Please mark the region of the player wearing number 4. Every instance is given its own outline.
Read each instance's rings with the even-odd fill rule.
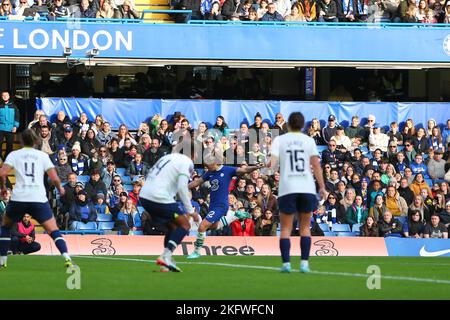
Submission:
[[[190,189],[195,188],[208,180],[210,184],[210,201],[209,212],[199,226],[197,238],[194,244],[195,249],[188,257],[188,259],[200,258],[200,249],[202,248],[207,230],[211,230],[220,229],[228,225],[234,221],[252,217],[247,213],[239,211],[234,212],[229,210],[228,199],[228,189],[232,179],[236,175],[241,175],[253,172],[261,167],[261,165],[251,166],[244,168],[237,168],[222,165],[223,161],[223,157],[221,152],[217,151],[205,157],[205,163],[208,170],[201,178],[189,184]]]
[[[11,169],[15,169],[16,182],[11,199],[7,206],[0,231],[0,269],[6,268],[7,262],[7,252],[10,245],[11,235],[11,229],[14,223],[21,221],[24,215],[28,213],[41,224],[53,239],[56,246],[65,259],[65,266],[70,267],[72,262],[68,252],[66,243],[57,226],[54,216],[47,199],[44,183],[44,174],[47,173],[54,186],[58,189],[62,197],[66,191],[62,187],[55,168],[47,154],[34,148],[39,139],[31,129],[27,129],[22,134],[22,148],[9,154],[0,170],[0,182],[2,193],[7,192],[5,185],[7,175]]]
[[[275,138],[272,144],[271,159],[268,166],[275,170],[280,168],[279,198],[278,199],[280,211],[281,228],[280,241],[280,248],[283,265],[280,272],[291,272],[290,257],[290,237],[293,225],[294,215],[298,215],[300,223],[300,236],[301,258],[300,271],[306,273],[310,271],[308,261],[310,252],[311,242],[310,223],[311,213],[317,209],[318,202],[316,194],[315,177],[319,186],[320,197],[324,198],[326,194],[325,188],[318,150],[314,140],[301,132],[305,122],[304,116],[299,112],[294,112],[289,116],[288,123],[288,127],[289,133]]]

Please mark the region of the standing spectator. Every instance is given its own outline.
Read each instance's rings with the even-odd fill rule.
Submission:
[[[261,19],[261,21],[284,21],[284,17],[278,12],[276,10],[276,4],[274,3],[269,3],[268,6],[268,10]]]
[[[428,173],[431,179],[444,179],[445,173],[446,173],[445,168],[446,161],[442,159],[443,154],[442,150],[438,149],[434,151],[434,155],[432,159],[430,159],[427,166],[428,168]]]
[[[14,138],[14,134],[16,133],[19,126],[20,116],[18,108],[14,104],[12,100],[8,91],[4,91],[1,93],[0,110],[0,146],[3,151],[3,140],[6,139],[6,152],[3,158],[1,150],[0,152],[0,156],[4,161],[11,151],[12,151]],[[2,7],[7,3],[11,5],[9,1],[5,1],[2,3]]]
[[[408,237],[415,238],[423,238],[424,228],[425,227],[424,222],[421,217],[421,214],[419,210],[412,210],[407,222],[407,223],[404,224],[404,236],[408,238]]]
[[[432,215],[431,218],[431,223],[427,224],[425,227],[424,234],[424,238],[437,238],[448,239],[448,229],[445,225],[440,222],[440,217],[437,215]]]
[[[84,190],[80,190],[77,194],[75,201],[71,205],[69,213],[69,224],[71,230],[76,230],[78,222],[87,223],[96,221],[97,216],[95,208],[92,203],[88,200],[87,196],[87,192]]]
[[[41,249],[41,245],[35,241],[35,227],[31,220],[31,216],[28,214],[24,214],[22,221],[14,224],[11,230],[11,249],[13,254],[17,254],[21,253],[27,255],[38,251]]]
[[[378,237],[379,235],[378,227],[377,223],[373,217],[369,216],[366,219],[365,223],[360,227],[360,236],[363,237]]]
[[[383,215],[381,220],[378,225],[379,231],[379,235],[382,237],[401,237],[403,233],[403,227],[401,223],[400,223],[398,219],[393,218],[392,214],[390,211],[386,211]]]
[[[330,115],[328,118],[328,125],[322,129],[322,136],[325,142],[328,143],[330,142],[332,137],[336,135],[337,130],[336,123],[336,118],[334,115]]]
[[[334,0],[320,0],[318,3],[318,9],[319,13],[318,22],[338,22],[337,13],[337,8],[336,4]]]

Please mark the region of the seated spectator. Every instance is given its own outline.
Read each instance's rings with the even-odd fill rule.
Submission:
[[[0,16],[12,16],[16,15],[16,12],[11,3],[9,0],[4,0],[1,4],[0,12]]]
[[[276,10],[276,4],[274,3],[269,3],[267,12],[262,16],[261,21],[284,21],[284,17],[278,12]]]
[[[97,11],[90,7],[90,5],[89,0],[81,0],[78,10],[75,11],[73,15],[76,18],[82,18],[80,19],[89,18],[96,18],[96,15]]]
[[[355,203],[348,207],[346,211],[346,223],[351,225],[356,224],[362,224],[365,222],[368,215],[368,211],[366,207],[363,202],[363,200],[361,196],[356,196],[355,201]]]
[[[278,130],[278,135],[280,135],[284,134],[288,132],[288,128],[287,123],[283,116],[281,112],[280,112],[275,115],[275,122],[271,129],[274,130]],[[320,132],[320,127],[319,130]]]
[[[412,163],[414,160],[417,153],[414,148],[412,143],[411,140],[406,140],[405,143],[405,148],[403,151],[404,154],[406,159],[405,160],[408,164]]]
[[[424,177],[423,173],[417,173],[414,178],[412,183],[411,183],[410,188],[414,193],[416,196],[421,194],[420,193],[423,188],[427,189],[429,195],[430,193],[431,195],[431,190],[429,186],[425,180],[424,181]]]
[[[311,122],[311,124],[307,132],[308,136],[312,137],[317,145],[324,145],[326,144],[324,140],[322,135],[322,131],[321,127],[320,122],[317,118],[313,118]]]
[[[45,126],[41,128],[39,135],[41,139],[40,140],[38,144],[37,149],[42,151],[48,154],[48,155],[52,155],[57,149],[57,145],[58,143],[56,139],[51,135],[50,128],[46,126]]]
[[[114,181],[113,179],[119,176],[119,180],[121,184],[120,176],[117,175],[115,164],[113,161],[108,161],[106,166],[107,167],[102,169],[101,174],[101,178],[107,189],[108,189],[112,186]],[[117,185],[119,184],[115,184],[113,185]]]
[[[96,136],[96,140],[102,145],[105,145],[109,143],[115,136],[115,135],[112,131],[110,125],[110,123],[105,121],[102,125]],[[108,3],[108,1],[104,1],[104,5],[106,3]]]
[[[329,193],[327,197],[327,199],[324,203],[328,217],[328,221],[331,221],[333,224],[338,223],[340,224],[345,223],[346,217],[346,213],[343,206],[338,202],[337,195],[334,193]]]
[[[41,245],[35,241],[35,227],[31,220],[31,216],[26,213],[23,217],[21,221],[14,224],[11,230],[11,251],[15,254],[29,254],[37,252],[41,249]]]
[[[101,147],[101,145],[96,138],[96,135],[93,129],[89,129],[86,131],[86,135],[85,140],[81,141],[81,152],[91,158],[94,153],[98,151],[96,150]],[[89,1],[87,0],[82,0],[85,1]]]
[[[254,143],[251,151],[248,152],[249,156],[249,163],[250,165],[261,164],[265,164],[266,162],[266,158],[264,154],[264,153],[261,152],[259,143]]]
[[[124,167],[124,160],[125,156],[124,149],[120,148],[119,149],[119,144],[118,139],[114,138],[110,141],[109,145],[109,149],[108,151],[112,159],[116,165],[116,166],[120,168]]]
[[[72,169],[70,165],[68,163],[68,159],[67,155],[64,150],[60,150],[63,152],[58,152],[58,161],[55,167],[56,170],[59,178],[61,179],[61,182],[67,182],[68,180],[68,176],[72,173]]]
[[[267,184],[263,184],[260,192],[257,198],[257,204],[262,210],[264,212],[268,210],[271,212],[278,222],[278,203],[276,197],[272,194],[270,186]]]
[[[233,222],[230,224],[232,232],[232,236],[255,236],[255,224],[252,218],[246,218],[242,220],[237,220]]]
[[[61,0],[54,0],[53,5],[50,7],[48,16],[48,20],[53,21],[57,19],[55,18],[67,18],[71,16],[67,7],[63,6],[63,1]]]
[[[336,135],[337,130],[336,117],[333,115],[329,115],[328,120],[328,124],[322,130],[322,136],[326,144],[330,142],[332,137]]]
[[[431,193],[429,193],[429,190],[431,189],[423,188],[420,190],[420,194],[423,200],[425,205],[431,210],[433,209],[433,199]],[[433,211],[432,213],[434,213]]]
[[[358,116],[357,115],[353,115],[351,119],[351,124],[345,130],[345,135],[349,137],[352,140],[357,137],[363,136],[364,135],[363,130],[364,130],[360,125],[360,120]]]
[[[97,218],[96,210],[93,204],[88,200],[87,195],[87,191],[83,190],[78,191],[78,192],[74,202],[72,204],[69,211],[69,225],[71,230],[75,230],[78,222],[86,223],[91,222],[95,222]]]
[[[428,162],[427,166],[429,177],[432,179],[444,179],[446,171],[445,172],[445,167],[446,161],[442,159],[443,153],[441,149],[434,150],[434,152],[433,158],[431,158]]]
[[[437,215],[432,215],[431,217],[431,221],[429,224],[425,225],[425,227],[423,235],[424,238],[437,238],[448,239],[448,229],[444,224],[440,222],[440,217]]]
[[[432,128],[431,133],[431,134],[428,139],[429,139],[428,143],[430,150],[432,149],[433,151],[440,150],[442,151],[445,150],[445,146],[446,144],[442,136],[440,128],[436,126]]]
[[[383,214],[382,218],[378,224],[379,232],[379,236],[384,237],[402,237],[403,231],[403,227],[401,223],[400,223],[398,219],[393,218],[391,211],[387,211]]]
[[[139,196],[142,185],[141,181],[137,180],[135,180],[132,182],[133,188],[133,190],[128,193],[128,197],[131,199],[134,205],[138,205],[139,200]]]
[[[62,138],[58,142],[59,147],[63,147],[67,152],[71,152],[72,148],[77,141],[79,145],[80,144],[78,141],[78,137],[75,136],[73,130],[70,126],[68,126],[64,128],[64,134]],[[80,153],[81,151],[81,145],[80,147]]]
[[[85,155],[81,154],[81,148],[79,142],[77,142],[73,145],[71,154],[68,158],[69,164],[71,167],[73,172],[77,174],[78,175],[85,175],[88,171],[88,159]]]
[[[375,198],[374,204],[372,208],[369,209],[369,215],[373,217],[376,221],[380,221],[387,210],[386,206],[384,202],[384,198],[382,194],[378,194]]]
[[[330,172],[330,178],[325,182],[326,190],[329,192],[336,192],[337,190],[337,186],[340,181],[338,171],[337,169],[332,169]]]
[[[418,22],[423,23],[424,23],[427,15],[428,10],[429,12],[428,4],[426,0],[420,0],[418,6],[417,10],[416,15]]]
[[[238,8],[237,13],[241,21],[242,20],[248,20],[249,16],[249,11],[251,10],[253,2],[252,0],[244,0],[240,5]]]
[[[445,205],[445,209],[443,210],[439,213],[440,222],[443,224],[450,230],[450,201],[448,201]]]
[[[137,12],[133,8],[132,10],[131,2],[127,0],[125,0],[123,4],[124,5],[119,5],[117,9],[114,10],[114,18],[119,19],[139,19],[139,16]]]
[[[416,135],[412,140],[413,145],[416,152],[421,155],[429,152],[429,148],[430,148],[428,139],[426,135],[425,129],[421,128],[419,128],[416,133]]]
[[[408,238],[408,237],[415,238],[422,238],[423,236],[425,226],[424,222],[421,217],[421,214],[419,210],[412,210],[408,219],[407,223],[404,224],[404,236]]]
[[[430,221],[430,214],[431,216],[430,210],[425,204],[423,199],[421,195],[417,195],[416,197],[415,195],[414,201],[409,207],[408,216],[411,216],[414,211],[419,211],[421,215],[421,219],[419,220],[429,223]]]
[[[371,190],[369,190],[368,199],[368,207],[369,209],[373,207],[375,202],[375,198],[379,195],[380,195],[383,197],[384,197],[384,193],[382,189],[382,186],[381,181],[377,180],[373,180],[372,183]]]
[[[419,21],[417,17],[418,7],[414,4],[409,4],[403,18],[403,22],[408,23],[418,23]],[[413,0],[414,2],[415,3],[415,1]]]
[[[337,13],[337,9],[336,2],[333,0],[322,0],[318,1],[318,8],[317,10],[319,11],[318,18],[317,22],[338,22]]]
[[[394,217],[401,216],[407,216],[408,212],[408,206],[405,200],[400,195],[397,191],[395,187],[391,186],[387,186],[386,199],[386,208],[392,213]]]
[[[105,184],[100,178],[101,175],[99,170],[95,170],[91,172],[91,173],[89,182],[87,183],[85,187],[85,191],[87,192],[88,198],[92,203],[96,200],[96,196],[100,193],[102,193],[106,198],[107,194],[107,188]]]
[[[127,192],[125,192],[122,186],[118,186],[114,195],[110,200],[110,211],[114,218],[114,220],[116,220],[119,212],[126,203],[127,199],[128,201],[128,196]]]
[[[337,168],[341,168],[343,164],[347,157],[345,153],[343,153],[339,150],[336,149],[337,145],[335,141],[331,140],[328,144],[328,149],[324,150],[322,153],[322,163],[325,164],[329,164],[332,168],[336,169]]]
[[[205,14],[205,20],[211,20],[220,21],[224,20],[224,17],[222,16],[220,4],[218,1],[213,1],[211,8],[211,11]],[[250,16],[250,13],[249,14]]]
[[[337,184],[337,190],[335,192],[338,198],[339,203],[340,202],[344,199],[346,191],[346,183],[342,180],[340,180]]]
[[[150,135],[146,133],[145,133],[141,135],[139,139],[139,143],[137,146],[137,150],[140,154],[144,155],[146,151],[150,149],[152,145],[152,141]],[[158,148],[159,146],[159,141],[160,140],[154,139],[158,141]]]
[[[105,195],[102,193],[98,193],[96,196],[96,202],[94,206],[97,214],[110,214],[110,211],[108,206],[105,202]]]
[[[394,142],[398,145],[403,145],[403,135],[400,133],[398,123],[394,121],[390,123],[390,129],[387,134],[390,142]]]
[[[274,216],[271,210],[266,210],[263,216],[261,216],[256,220],[255,233],[256,236],[276,236],[277,234],[277,224]]]
[[[118,231],[122,234],[127,235],[131,232],[141,229],[142,226],[140,213],[136,210],[136,205],[134,204],[132,199],[128,199],[125,204],[121,209],[118,214],[116,224]]]
[[[126,175],[130,176],[133,180],[136,176],[147,176],[148,172],[149,172],[150,168],[146,163],[142,161],[143,156],[139,153],[137,153],[134,158],[131,162],[126,171]]]
[[[331,137],[330,141],[335,141],[336,143],[336,148],[340,151],[344,153],[348,151],[352,151],[351,146],[352,148],[352,143],[349,137],[346,136],[344,131],[344,127],[342,126],[337,126],[336,129],[336,133],[337,134],[332,137]]]
[[[262,0],[259,2],[259,6],[257,8],[257,17],[259,21],[264,15],[267,11],[268,9],[268,0]]]
[[[369,149],[372,153],[374,150],[379,149],[383,152],[387,152],[389,141],[389,136],[381,132],[381,128],[379,124],[375,123],[373,126],[373,130],[371,132],[369,136]]]
[[[17,16],[30,17],[34,17],[35,20],[37,20],[40,16],[37,11],[28,1],[29,0],[20,0],[18,6],[16,6],[16,12]]]
[[[136,141],[129,132],[129,131],[126,125],[125,124],[121,124],[120,126],[116,137],[119,143],[119,147],[121,148],[124,147],[126,139],[129,139],[132,145],[137,145],[137,143]]]
[[[316,10],[316,2],[311,0],[302,0],[296,3],[299,3],[301,11],[307,22],[316,21],[317,15]]]
[[[299,3],[297,2],[298,3],[294,3],[291,8],[291,12],[289,15],[285,16],[285,21],[298,21],[302,22],[306,21],[306,20],[303,14]]]
[[[363,237],[378,237],[379,235],[378,226],[376,220],[371,216],[367,216],[365,222],[361,227],[360,225],[360,236]]]
[[[342,200],[340,200],[340,202],[343,206],[345,211],[347,212],[347,209],[352,206],[355,202],[356,196],[356,192],[354,188],[348,187],[349,188],[345,189],[344,196]]]
[[[395,162],[395,167],[396,171],[400,173],[403,177],[406,167],[410,166],[409,165],[409,163],[405,156],[406,155],[402,152],[398,152],[396,156]]]

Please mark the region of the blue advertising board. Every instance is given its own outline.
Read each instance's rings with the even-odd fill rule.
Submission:
[[[87,50],[98,48],[102,58],[147,59],[203,59],[228,60],[314,61],[426,62],[450,63],[450,28],[443,26],[386,26],[375,24],[359,26],[333,24],[329,25],[311,24],[225,24],[213,25],[125,23],[89,22],[2,21],[0,25],[0,56],[43,57],[62,57],[64,47],[72,47],[74,57],[84,57]]]
[[[433,257],[450,257],[450,239],[434,239],[430,238],[426,239],[400,238],[387,238],[385,239],[389,257],[390,256],[410,256]]]

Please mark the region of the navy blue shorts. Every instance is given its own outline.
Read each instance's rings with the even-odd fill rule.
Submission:
[[[301,213],[310,213],[317,210],[318,205],[318,201],[316,195],[312,194],[302,193],[292,193],[294,194],[289,194],[282,196],[278,198],[279,210],[284,213],[288,214]]]
[[[15,222],[20,222],[25,214],[29,214],[36,220],[41,224],[49,220],[54,217],[53,212],[48,202],[43,203],[31,202],[24,202],[10,201],[6,208],[6,216]]]
[[[206,216],[205,219],[209,222],[213,224],[218,221],[224,216],[227,214],[228,210],[228,208],[215,208],[209,207],[210,210]]]
[[[140,201],[145,210],[150,214],[152,218],[152,222],[156,224],[163,225],[169,222],[171,222],[175,219],[180,215],[185,215],[185,210],[182,204],[174,202],[175,203],[166,204],[158,203],[145,199],[141,197]]]

